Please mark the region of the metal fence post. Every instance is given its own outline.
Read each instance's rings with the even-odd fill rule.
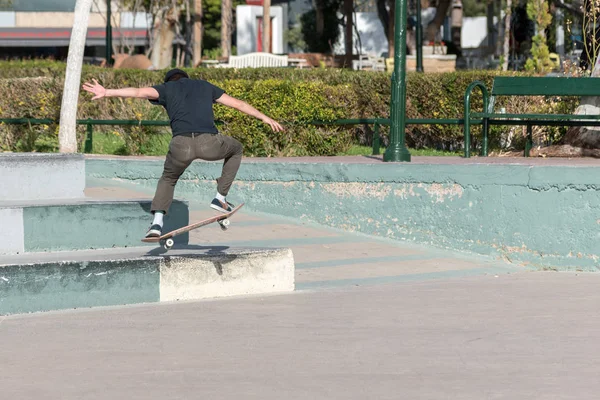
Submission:
[[[87,132],[84,149],[84,153],[91,153],[93,148],[93,126],[90,119],[88,119],[87,122]]]
[[[379,125],[377,121],[374,123],[373,144],[373,150],[372,155],[379,155],[380,153],[380,142]]]

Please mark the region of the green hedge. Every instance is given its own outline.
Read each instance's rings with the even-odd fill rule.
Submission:
[[[225,89],[230,95],[243,99],[268,115],[288,125],[285,133],[275,134],[259,121],[223,106],[216,105],[215,116],[226,123],[219,128],[223,133],[236,137],[244,143],[245,154],[253,156],[304,155],[330,155],[342,152],[354,143],[370,144],[372,139],[371,127],[314,126],[303,124],[312,120],[332,120],[344,118],[389,117],[391,75],[387,73],[328,69],[301,70],[288,68],[234,69],[199,68],[187,70],[191,77],[205,79]],[[59,118],[61,94],[66,64],[46,61],[0,62],[0,89],[4,95],[0,99],[0,115],[4,117]],[[463,98],[466,87],[475,80],[481,80],[490,86],[498,71],[467,71],[453,73],[427,74],[407,73],[407,117],[412,118],[461,118],[463,114]],[[92,103],[87,93],[80,91],[78,118],[121,119],[167,119],[164,110],[145,101],[129,99],[105,99]],[[0,128],[0,149],[29,151],[38,149],[50,151],[57,146],[57,126],[9,127],[5,125]],[[442,125],[415,126],[407,126],[407,144],[415,148],[458,149],[463,143],[462,126]],[[114,70],[85,65],[82,74],[82,81],[94,78],[107,87],[146,86],[161,82],[165,71]],[[149,139],[155,133],[169,131],[161,128],[137,127],[95,127],[96,131],[110,132],[125,139],[126,147],[122,152],[128,154],[144,153]],[[504,99],[498,104],[510,110],[558,110],[570,113],[576,105],[574,101],[549,102],[544,99]],[[492,146],[498,146],[507,127],[493,127]],[[474,97],[474,107],[481,107],[481,98],[478,92]],[[561,133],[555,128],[545,131],[558,137]],[[84,141],[84,127],[79,127],[80,143]]]

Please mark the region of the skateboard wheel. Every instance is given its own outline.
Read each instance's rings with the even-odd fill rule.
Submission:
[[[167,239],[164,246],[167,249],[171,249],[174,244],[174,243],[173,239],[169,238],[170,239]]]
[[[230,225],[230,221],[227,219],[225,219],[221,221],[221,225],[227,227]]]

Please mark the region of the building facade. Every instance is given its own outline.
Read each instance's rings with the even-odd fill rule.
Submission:
[[[1,59],[50,57],[56,59],[66,59],[74,17],[75,0],[12,0],[11,4],[0,10],[0,55]],[[117,45],[122,44],[130,46],[143,46],[147,44],[148,17],[143,14],[132,15],[132,13],[119,13],[116,2],[112,2],[111,7],[113,11],[113,40]],[[93,62],[102,59],[106,53],[106,0],[97,0],[92,7],[89,19],[85,53],[86,60]]]

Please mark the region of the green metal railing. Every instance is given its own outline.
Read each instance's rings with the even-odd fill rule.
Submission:
[[[373,146],[372,155],[380,155],[381,139],[379,132],[380,125],[390,125],[390,118],[364,118],[362,119],[341,119],[329,122],[314,121],[309,124],[318,125],[374,125]],[[464,119],[409,119],[411,118],[405,120],[405,125],[460,125],[464,124]],[[481,121],[470,121],[474,124],[481,123]]]
[[[471,83],[466,90],[464,97],[464,111],[465,121],[463,125],[464,127],[464,158],[470,158],[471,146],[471,136],[470,132],[471,118],[471,96],[472,92],[475,88],[479,88],[481,90],[483,98],[483,108],[484,112],[488,112],[489,101],[489,97],[487,89],[484,83],[480,81],[476,81]],[[484,117],[483,122],[483,141],[481,151],[482,156],[488,156],[488,129],[489,119]]]
[[[97,125],[138,126],[170,126],[170,122],[165,120],[123,120],[115,119],[111,120],[93,119],[77,119],[76,125],[86,125],[86,139],[84,145],[84,153],[91,153],[93,142],[93,127]],[[307,123],[303,122],[288,122],[283,124],[288,125],[373,125],[374,134],[372,150],[372,155],[380,155],[381,141],[380,130],[380,126],[385,125],[390,125],[390,118],[360,118],[358,119],[342,119],[331,121],[312,121]],[[0,123],[15,125],[49,125],[59,123],[52,119],[22,118],[0,118]],[[464,124],[464,119],[405,119],[405,125],[460,125]],[[214,121],[218,125],[222,125],[224,121]],[[471,120],[472,124],[482,123],[480,121],[476,121]]]

